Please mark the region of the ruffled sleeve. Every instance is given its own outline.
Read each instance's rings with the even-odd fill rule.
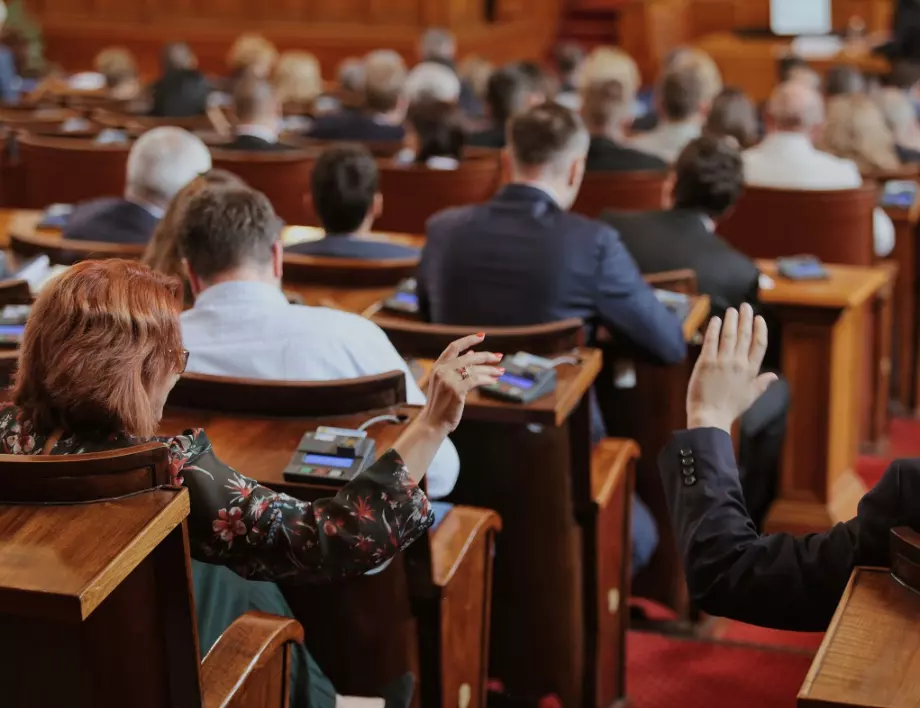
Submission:
[[[312,581],[361,574],[382,564],[417,539],[434,521],[428,498],[410,476],[400,456],[392,449],[332,497],[306,502],[275,492],[242,475],[218,460],[204,431],[192,430],[164,441],[169,445],[173,481],[189,489],[191,510],[189,528],[192,556],[198,560],[227,566],[244,577],[262,580]]]

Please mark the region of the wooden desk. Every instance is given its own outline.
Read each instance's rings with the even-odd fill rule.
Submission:
[[[790,49],[791,40],[783,38],[764,38],[742,37],[726,31],[701,37],[691,44],[710,54],[720,69],[725,85],[735,86],[743,89],[755,103],[766,102],[778,80],[776,61]],[[811,66],[823,76],[832,66],[840,64],[854,65],[864,72],[877,74],[887,72],[888,62],[882,58],[863,51],[852,53],[842,52],[834,57],[811,60]]]
[[[913,411],[918,401],[916,397],[918,355],[918,335],[920,331],[917,326],[918,300],[920,293],[917,240],[918,223],[920,219],[920,199],[907,209],[889,207],[885,208],[895,227],[895,245],[891,257],[898,265],[898,273],[893,296],[894,342],[896,355],[895,396],[903,411]]]
[[[896,581],[886,569],[857,568],[852,576],[825,637],[798,695],[798,707],[803,708],[905,708],[918,705],[920,691],[920,596]]]
[[[673,431],[686,428],[686,392],[698,350],[692,346],[687,360],[673,366],[663,367],[638,361],[634,362],[637,383],[634,388],[616,389],[610,384],[615,378],[617,361],[621,359],[613,343],[612,348],[604,353],[604,367],[598,380],[607,383],[597,387],[598,399],[606,421],[608,434],[635,439],[643,453],[637,466],[636,491],[653,514],[659,533],[659,544],[648,566],[633,579],[633,590],[636,595],[653,599],[673,609],[682,621],[694,619],[683,570],[683,562],[673,535],[667,503],[657,467],[657,453],[668,443]],[[709,321],[710,301],[708,295],[693,296],[691,309],[684,323],[684,335],[688,343],[694,342],[700,329]]]
[[[380,573],[343,582],[281,588],[305,630],[310,651],[341,693],[368,696],[407,671],[413,671],[422,683],[413,705],[458,704],[458,696],[469,695],[469,706],[484,708],[488,653],[472,649],[489,645],[491,570],[495,533],[501,524],[497,515],[484,509],[455,507],[429,537],[429,544],[416,542]],[[327,419],[266,418],[167,408],[161,426],[162,434],[174,434],[191,427],[204,427],[219,458],[240,472],[276,490],[309,500],[331,495],[328,488],[285,482],[282,475],[304,433],[324,424],[352,428],[380,413],[391,413],[409,421],[420,409],[409,407]],[[405,425],[382,422],[369,427],[368,433],[374,437],[380,455],[392,446]],[[355,672],[354,656],[371,656],[374,661]],[[419,578],[420,588],[409,580],[430,564],[428,578]],[[336,636],[349,641],[329,641]]]
[[[791,404],[782,461],[778,494],[766,520],[766,530],[802,532],[826,530],[835,523],[854,517],[859,499],[867,491],[854,470],[859,441],[863,343],[866,306],[891,286],[891,272],[888,268],[828,265],[829,279],[822,281],[792,281],[779,278],[773,261],[758,261],[758,268],[775,280],[775,289],[761,291],[761,300],[776,310],[781,326],[781,369],[790,386]]]

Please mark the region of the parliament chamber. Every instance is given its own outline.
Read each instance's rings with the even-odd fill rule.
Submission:
[[[6,630],[0,706],[312,708],[752,708],[920,706],[920,466],[920,1],[908,0],[25,0],[0,1],[0,624]]]

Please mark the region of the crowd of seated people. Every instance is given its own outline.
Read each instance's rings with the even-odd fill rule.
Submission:
[[[796,190],[854,189],[871,175],[920,161],[920,125],[912,95],[918,83],[894,76],[880,89],[852,67],[835,67],[824,80],[803,59],[792,55],[780,61],[780,81],[766,106],[758,107],[738,88],[725,86],[711,57],[681,47],[663,64],[650,110],[643,116],[640,76],[635,61],[617,48],[558,47],[554,75],[535,62],[518,61],[494,67],[480,58],[458,64],[455,37],[436,28],[421,36],[415,65],[387,48],[341,62],[328,94],[316,57],[300,50],[280,54],[263,36],[243,35],[228,54],[229,77],[219,82],[200,73],[192,48],[181,42],[163,47],[160,76],[148,89],[156,117],[186,117],[226,108],[234,116],[232,140],[214,149],[261,152],[289,150],[282,137],[286,112],[310,117],[297,131],[320,145],[310,176],[310,204],[324,237],[283,248],[281,224],[268,198],[229,172],[212,169],[209,148],[190,132],[168,126],[147,131],[130,147],[124,195],[77,204],[64,229],[65,238],[148,245],[141,265],[116,260],[79,264],[42,293],[33,310],[22,347],[24,366],[10,405],[0,409],[0,443],[6,452],[67,454],[120,447],[154,436],[168,392],[181,372],[281,381],[319,381],[404,371],[408,403],[424,406],[422,418],[368,471],[321,509],[261,487],[220,463],[200,430],[165,440],[193,505],[190,526],[197,603],[218,607],[199,630],[203,652],[245,608],[292,614],[276,586],[249,583],[249,579],[302,581],[370,572],[420,535],[433,521],[428,499],[446,498],[463,472],[449,433],[456,427],[466,392],[497,377],[500,354],[462,354],[482,338],[468,338],[445,353],[427,397],[383,330],[368,319],[336,309],[292,304],[282,290],[285,254],[364,260],[416,259],[420,316],[430,323],[463,326],[528,326],[577,317],[584,321],[588,344],[621,340],[637,358],[665,366],[684,362],[688,346],[681,322],[657,297],[642,275],[684,269],[694,270],[698,291],[710,297],[713,317],[688,400],[688,424],[661,453],[660,467],[693,598],[707,611],[773,627],[825,628],[854,562],[884,562],[887,527],[917,519],[896,501],[899,484],[911,484],[912,467],[889,470],[856,520],[809,540],[757,534],[775,491],[790,394],[782,378],[764,369],[767,309],[760,300],[765,281],[755,262],[717,236],[718,222],[732,211],[747,185]],[[385,206],[380,187],[380,163],[450,171],[490,149],[503,149],[509,178],[487,202],[450,208],[428,219],[423,250],[369,238]],[[653,170],[672,173],[660,210],[589,217],[571,212],[586,172],[632,173]],[[352,492],[367,497],[399,533],[396,545],[373,555],[349,534],[327,535],[323,520],[350,524]],[[337,692],[301,648],[293,660],[293,706],[360,706]],[[251,507],[270,503],[282,510],[282,524],[305,524],[322,539],[314,548],[285,537],[284,554],[260,544],[263,517]],[[632,572],[642,571],[654,553],[660,536],[651,513],[637,496],[632,507]],[[140,88],[132,62],[114,53],[102,67],[111,97],[134,98]],[[143,366],[157,368],[130,400],[111,395],[118,378]],[[876,255],[887,256],[895,245],[892,221],[879,209],[874,218]],[[407,706],[412,682],[405,678],[366,705]],[[230,505],[243,509],[242,531],[253,543],[233,547],[225,541],[239,530],[218,514]],[[694,451],[697,485],[683,482],[685,450]],[[149,343],[130,335],[139,320],[156,323]],[[601,412],[592,399],[593,439],[606,434]],[[128,304],[119,293],[130,281],[145,294]],[[734,420],[741,420],[738,462],[730,435]],[[392,144],[392,157],[374,158],[373,143]],[[795,580],[787,600],[777,601],[784,591],[773,576]],[[383,525],[366,530],[375,547],[383,547]],[[88,318],[93,310],[119,314],[107,321]],[[96,332],[108,321],[123,323],[116,331]],[[427,471],[427,496],[415,485]],[[55,374],[56,389],[43,386]]]

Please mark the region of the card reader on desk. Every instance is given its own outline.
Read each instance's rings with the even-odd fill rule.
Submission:
[[[284,479],[289,482],[314,483],[320,482],[343,485],[352,480],[375,460],[375,441],[362,431],[322,426],[314,432],[307,432],[300,442],[293,459],[284,472]]]
[[[522,352],[519,352],[502,362],[505,372],[496,383],[485,386],[480,389],[482,395],[513,402],[527,404],[554,391],[556,387],[557,377],[555,366],[556,362]]]
[[[415,279],[410,278],[400,282],[395,293],[386,299],[383,303],[383,307],[388,310],[408,314],[417,314],[419,311],[418,297],[416,293],[417,285]]]

